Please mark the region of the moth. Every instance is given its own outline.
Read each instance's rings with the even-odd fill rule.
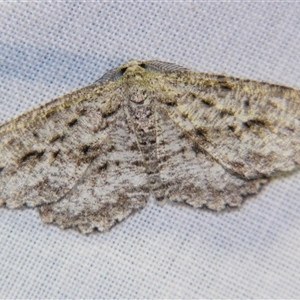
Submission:
[[[54,223],[63,228],[72,228],[88,234],[94,230],[105,231],[145,206],[151,193],[158,202],[181,202],[196,208],[207,208],[218,211],[240,206],[245,199],[258,193],[272,178],[299,170],[300,158],[300,92],[289,87],[219,75],[196,72],[171,63],[156,61],[138,61],[132,60],[106,73],[96,82],[44,104],[0,126],[0,206],[15,209],[25,207],[36,208],[45,223]]]

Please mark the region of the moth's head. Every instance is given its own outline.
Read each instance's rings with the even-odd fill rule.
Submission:
[[[104,74],[101,78],[96,81],[97,82],[116,81],[120,79],[129,80],[144,81],[146,84],[147,79],[151,79],[151,76],[158,72],[161,73],[168,72],[185,71],[183,72],[189,71],[188,69],[179,65],[171,63],[153,60],[151,61],[143,61],[131,60],[119,67],[113,69]]]
[[[126,80],[138,80],[136,81],[144,80],[147,75],[146,65],[141,61],[131,60],[120,67],[119,70],[120,75]]]
[[[145,81],[148,76],[149,72],[149,67],[146,63],[146,62],[134,60],[131,60],[119,67],[113,69],[104,74],[97,82],[114,81],[116,81],[120,79],[127,80]]]

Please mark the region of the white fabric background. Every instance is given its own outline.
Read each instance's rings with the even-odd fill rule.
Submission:
[[[152,199],[147,207],[105,234],[97,233],[86,237],[70,230],[62,231],[57,227],[43,225],[35,210],[0,210],[0,298],[222,298],[300,298],[300,173],[285,179],[274,181],[257,197],[246,202],[240,210],[218,214],[169,204],[160,207]],[[300,88],[300,3],[293,2],[219,3],[137,3],[0,3],[0,123],[38,104],[92,82],[109,69],[132,59],[157,59],[175,62],[195,70],[220,73],[283,84]]]

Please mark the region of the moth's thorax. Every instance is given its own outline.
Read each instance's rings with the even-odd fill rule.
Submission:
[[[128,100],[135,103],[142,104],[145,102],[145,105],[148,105],[156,95],[155,90],[155,84],[153,84],[149,78],[142,78],[140,82],[140,83],[135,82],[138,80],[131,80],[131,78],[130,78],[126,80],[126,93],[128,96]]]

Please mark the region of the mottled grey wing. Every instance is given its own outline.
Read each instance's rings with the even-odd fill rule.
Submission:
[[[174,72],[165,75],[165,83],[175,96],[172,104],[169,98],[168,105],[163,104],[158,106],[159,115],[164,117],[158,116],[160,146],[158,147],[160,164],[161,168],[160,173],[167,190],[167,196],[170,200],[184,201],[196,207],[205,206],[217,210],[222,209],[225,205],[236,206],[248,195],[258,192],[261,185],[267,182],[269,178],[277,174],[297,170],[300,163],[300,92],[290,88],[227,77],[191,72]],[[176,148],[176,155],[170,154]]]
[[[42,204],[56,202],[68,192],[85,172],[91,161],[105,149],[105,143],[109,127],[105,118],[105,114],[117,109],[118,104],[112,109],[106,88],[99,85],[92,85],[61,97],[24,114],[0,126],[0,205],[5,205],[11,208],[18,208],[24,205],[33,207]]]
[[[242,201],[246,196],[254,194],[258,192],[261,186],[268,181],[263,178],[248,180],[230,173],[212,157],[199,147],[196,141],[179,127],[174,122],[168,114],[170,112],[164,108],[158,108],[157,113],[158,117],[157,122],[157,143],[158,147],[157,152],[161,179],[165,190],[165,200],[179,202],[184,202],[194,207],[207,207],[214,210],[221,210],[226,206],[235,207],[240,205]]]
[[[18,208],[23,206],[38,207],[42,218],[46,222],[55,222],[63,228],[70,227],[76,228],[85,233],[97,228],[101,230],[106,230],[129,214],[145,205],[148,195],[148,189],[147,180],[140,152],[124,118],[120,88],[118,84],[114,82],[103,84],[97,83],[64,96],[29,112],[1,126],[0,132],[0,206],[5,205],[10,208]]]
[[[47,223],[56,223],[62,228],[70,228],[78,229],[83,233],[88,233],[96,229],[103,231],[107,230],[114,225],[124,219],[133,212],[139,210],[145,206],[149,195],[149,191],[146,173],[141,153],[138,149],[135,136],[131,133],[127,123],[123,109],[120,110],[115,117],[114,127],[110,132],[109,137],[106,142],[107,146],[107,150],[95,158],[77,184],[59,201],[55,203],[41,206],[39,210],[42,218]]]

